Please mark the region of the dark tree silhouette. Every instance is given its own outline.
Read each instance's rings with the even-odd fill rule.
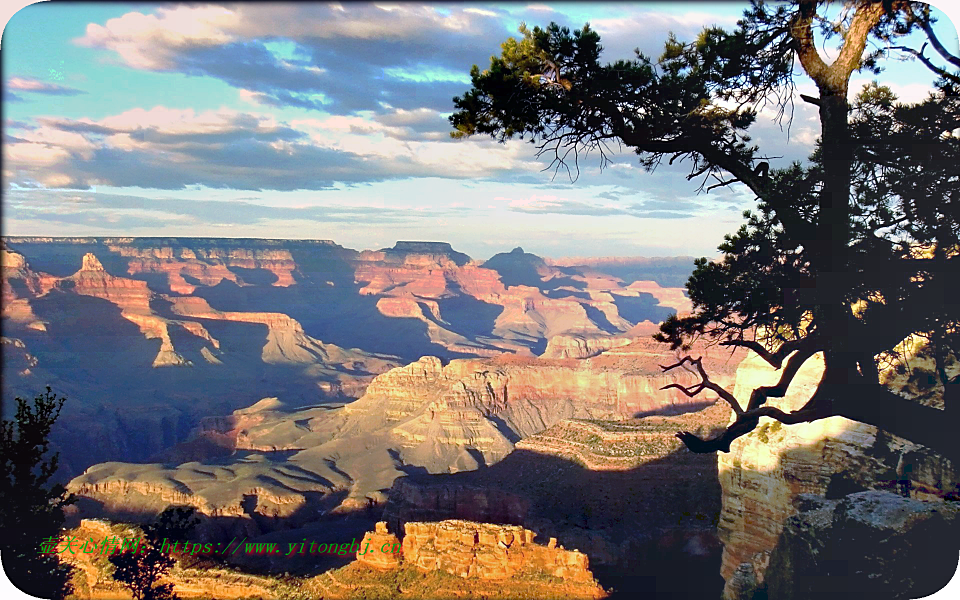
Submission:
[[[56,551],[64,521],[63,508],[76,500],[61,484],[48,485],[58,466],[59,453],[48,456],[50,431],[60,412],[66,397],[58,397],[48,386],[45,392],[35,397],[32,405],[22,398],[16,397],[16,412],[12,421],[4,420],[0,432],[0,462],[3,466],[0,481],[0,560],[5,573],[13,584],[23,591],[40,598],[62,598],[73,591],[70,581],[72,568],[59,562]]]
[[[576,171],[580,154],[598,151],[602,167],[609,158],[609,143],[631,147],[648,170],[667,161],[687,161],[701,191],[736,184],[754,193],[759,209],[737,233],[725,237],[722,261],[699,260],[687,286],[695,310],[691,316],[667,319],[656,338],[682,350],[697,336],[754,351],[782,374],[777,385],[756,388],[744,406],[710,379],[700,360],[689,355],[664,369],[687,368],[701,376],[700,384],[681,388],[691,396],[710,389],[732,404],[738,418],[722,435],[706,441],[686,432],[677,434],[693,452],[729,451],[731,441],[755,428],[762,415],[790,424],[838,415],[871,424],[934,449],[957,462],[956,410],[945,367],[956,360],[960,311],[955,300],[960,272],[960,155],[957,59],[936,38],[928,5],[913,2],[857,0],[834,9],[814,0],[798,0],[771,6],[754,0],[733,32],[708,27],[690,44],[670,37],[656,62],[638,52],[636,59],[600,65],[600,37],[587,26],[574,32],[551,23],[546,29],[521,27],[522,40],[509,39],[486,71],[472,68],[472,90],[454,100],[457,111],[450,118],[454,137],[485,133],[501,140],[527,136],[558,170]],[[792,116],[797,62],[820,94],[799,97],[817,107],[821,126],[820,140],[809,164],[771,170],[746,133],[761,106],[773,103],[781,117]],[[900,343],[910,335],[926,337],[935,357],[946,410],[930,407],[889,390],[880,381],[881,364],[897,355]],[[865,70],[879,75],[883,54],[918,59],[939,77],[936,94],[916,106],[898,105],[888,89],[876,85],[865,89],[851,106],[847,94],[852,73]],[[767,398],[783,396],[801,365],[823,352],[825,369],[818,387],[804,407],[788,413],[766,404]],[[838,43],[836,59],[828,65],[816,46],[831,39]],[[919,32],[928,42],[917,50],[902,44],[910,32]]]
[[[109,560],[114,566],[113,578],[130,588],[134,600],[175,600],[179,598],[173,591],[173,583],[159,584],[159,580],[170,571],[176,563],[172,555],[173,543],[181,544],[188,539],[192,531],[199,521],[194,515],[195,509],[188,507],[171,507],[162,512],[155,521],[144,528],[144,535],[137,547],[109,555]]]

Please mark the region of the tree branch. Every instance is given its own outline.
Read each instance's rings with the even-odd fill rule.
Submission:
[[[813,19],[816,14],[817,0],[801,0],[798,13],[791,21],[789,29],[790,35],[794,41],[796,53],[806,73],[819,85],[820,80],[826,75],[828,67],[819,54],[815,46],[812,25]]]
[[[715,392],[729,404],[736,414],[743,414],[744,411],[735,397],[721,386],[710,380],[702,365],[702,357],[694,359],[688,355],[675,364],[666,366],[660,365],[661,369],[665,372],[684,365],[688,362],[696,367],[700,375],[702,380],[700,384],[686,388],[676,383],[672,383],[662,387],[661,390],[674,388],[679,389],[685,393],[688,397],[693,397],[705,389],[709,389]]]
[[[929,19],[929,15],[925,15],[921,18],[917,18],[908,4],[907,9],[913,18],[917,21],[938,54],[950,63],[960,69],[960,57],[955,56],[946,49],[940,41],[933,30]]]
[[[751,165],[746,164],[727,153],[704,143],[702,138],[688,137],[681,137],[671,140],[652,139],[646,135],[637,133],[627,126],[625,115],[612,102],[600,99],[595,101],[610,121],[612,132],[626,144],[640,151],[655,154],[670,154],[675,156],[682,154],[700,154],[708,162],[732,174],[735,179],[745,184],[760,198],[766,200],[767,192],[767,181],[755,173]]]
[[[829,76],[832,82],[843,81],[845,87],[851,73],[859,67],[870,31],[879,22],[885,11],[885,2],[860,3],[853,17],[849,28],[844,37],[844,44],[837,58],[829,68]]]
[[[903,46],[893,46],[891,49],[905,52],[911,54],[923,63],[931,71],[943,77],[951,80],[960,84],[960,77],[936,65],[922,54],[926,44],[923,45],[919,51],[909,47]]]
[[[771,397],[784,397],[793,379],[804,363],[821,349],[815,339],[811,336],[800,341],[794,354],[789,358],[778,382],[773,386],[762,386],[752,390],[747,408],[747,412],[754,410],[765,404],[766,400]]]
[[[722,181],[719,183],[710,186],[705,190],[708,192],[713,189],[730,185],[739,181],[738,179],[729,179],[731,180]]]
[[[777,350],[773,352],[769,351],[763,344],[754,340],[744,340],[740,339],[728,340],[720,343],[721,346],[728,346],[743,347],[751,350],[762,358],[775,369],[780,369],[783,359],[802,346],[806,340],[811,340],[811,335],[807,337],[783,342]]]
[[[789,412],[770,406],[760,406],[744,412],[720,436],[705,440],[689,432],[679,432],[675,435],[694,453],[707,453],[717,451],[729,452],[731,442],[753,430],[761,417],[773,418],[785,424],[809,422],[832,416],[840,416],[874,426],[887,432],[926,446],[954,462],[960,465],[960,446],[957,442],[952,419],[947,418],[947,412],[927,406],[900,396],[877,384],[871,384],[865,377],[854,377],[851,381],[840,383],[823,383],[837,377],[828,378],[828,366],[817,390],[808,402],[798,410]]]

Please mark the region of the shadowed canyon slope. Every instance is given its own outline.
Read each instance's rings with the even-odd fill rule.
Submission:
[[[496,267],[505,256],[535,265],[518,280],[437,242],[399,242],[391,249],[357,252],[329,241],[179,238],[8,238],[3,239],[3,400],[9,402],[15,395],[30,396],[47,383],[70,398],[63,417],[71,426],[54,429],[56,448],[84,447],[84,452],[64,452],[62,476],[75,475],[91,464],[109,460],[144,461],[184,440],[203,417],[228,414],[266,397],[280,397],[291,407],[358,398],[375,375],[427,355],[448,359],[516,353],[532,356],[544,353],[551,337],[563,334],[592,337],[630,336],[686,305],[682,291],[644,283],[650,290],[585,267],[552,268],[539,257],[516,250],[490,259]]]
[[[112,462],[95,465],[70,483],[70,489],[86,499],[89,514],[119,515],[154,510],[172,502],[194,505],[206,516],[235,518],[249,531],[270,531],[272,519],[292,517],[285,527],[308,515],[359,509],[383,502],[395,479],[401,475],[471,471],[493,465],[511,453],[518,442],[568,419],[622,420],[652,414],[678,413],[702,408],[704,401],[691,399],[678,391],[658,389],[676,377],[663,374],[657,364],[665,358],[652,342],[638,341],[589,359],[552,359],[506,355],[483,359],[456,359],[445,365],[437,357],[427,357],[374,378],[362,398],[338,408],[326,405],[295,409],[271,398],[224,417],[204,419],[189,440],[156,457],[164,463],[143,465]],[[718,367],[718,380],[732,381],[734,360],[726,368]],[[695,376],[683,372],[679,380],[692,383]]]

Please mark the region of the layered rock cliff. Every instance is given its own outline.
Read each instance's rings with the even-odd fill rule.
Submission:
[[[4,371],[4,398],[33,395],[40,380],[70,398],[63,415],[70,428],[57,426],[52,433],[54,446],[61,450],[81,444],[85,451],[63,453],[62,476],[71,477],[93,463],[112,460],[144,460],[181,441],[201,417],[245,406],[267,393],[281,394],[299,403],[359,397],[373,376],[396,365],[392,357],[327,343],[308,334],[301,322],[280,311],[217,310],[202,296],[166,293],[152,273],[140,268],[137,260],[148,260],[185,274],[196,292],[218,283],[286,290],[270,269],[292,274],[291,250],[266,248],[224,248],[191,240],[186,246],[174,239],[153,243],[125,239],[89,240],[16,240],[15,245],[33,253],[41,265],[59,272],[55,275],[34,270],[22,254],[7,247],[3,248],[3,330],[15,333],[16,345],[4,346],[4,363],[13,364],[28,356],[22,369]],[[287,246],[337,253],[337,248],[293,242]],[[194,269],[221,269],[223,277],[205,279]],[[283,269],[270,261],[288,260]]]
[[[728,583],[723,594],[728,599],[750,597],[754,588],[763,586],[770,568],[771,557],[788,519],[798,511],[794,501],[801,494],[811,494],[831,499],[862,490],[909,490],[914,498],[936,501],[956,490],[960,478],[950,462],[922,447],[885,433],[872,426],[838,417],[786,426],[765,417],[753,432],[736,440],[728,453],[718,453],[719,478],[723,488],[723,505],[718,530],[724,545],[721,574]],[[823,368],[822,358],[818,355],[805,363],[793,381],[786,396],[767,402],[788,411],[797,409],[804,404],[818,384]],[[755,355],[744,360],[737,372],[736,397],[745,399],[756,386],[774,384],[780,375]]]
[[[104,515],[124,508],[113,495],[124,482],[149,482],[156,487],[137,489],[138,493],[156,496],[146,504],[166,501],[171,488],[201,498],[190,502],[207,515],[239,515],[245,496],[268,497],[269,503],[257,502],[254,513],[270,517],[280,505],[304,512],[304,499],[337,505],[348,511],[382,501],[382,494],[403,472],[453,473],[495,464],[510,453],[518,440],[538,433],[567,418],[624,419],[640,414],[696,409],[702,405],[675,390],[659,390],[674,377],[665,377],[656,363],[665,362],[663,354],[635,352],[608,357],[603,355],[582,361],[525,358],[506,355],[491,359],[460,359],[446,364],[431,356],[376,377],[360,399],[341,408],[319,407],[296,409],[271,398],[222,418],[203,420],[190,441],[156,457],[161,460],[202,460],[234,452],[234,457],[209,464],[190,462],[178,465],[128,465],[108,463],[93,467],[70,483],[70,489],[99,503]]]
[[[547,358],[568,358],[581,359],[596,356],[606,350],[629,344],[634,340],[628,337],[610,336],[592,336],[572,334],[562,334],[550,338],[542,357]]]
[[[103,271],[113,278],[95,297],[125,300],[118,287],[146,285],[150,292],[163,296],[151,301],[159,306],[173,298],[204,297],[222,313],[284,313],[300,323],[309,336],[337,345],[402,355],[408,361],[430,353],[450,358],[467,355],[490,356],[499,352],[542,353],[548,338],[570,332],[595,336],[624,332],[643,320],[656,323],[685,306],[680,288],[664,289],[653,283],[625,286],[623,281],[585,267],[555,268],[539,257],[517,249],[481,263],[441,242],[399,242],[391,249],[357,252],[326,241],[147,238],[4,238],[10,249],[36,257],[41,267],[60,277],[65,265],[91,253],[108,268]],[[160,339],[166,356],[157,359],[157,365],[183,365],[218,356],[213,347],[190,358],[177,348],[176,335],[158,333],[164,326],[155,321],[153,339]],[[11,312],[22,311],[21,319],[28,319],[28,307],[5,286]],[[367,322],[378,331],[364,331]],[[324,306],[322,314],[315,310],[318,302]],[[408,343],[391,343],[398,336]]]

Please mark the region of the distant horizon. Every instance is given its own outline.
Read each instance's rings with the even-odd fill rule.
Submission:
[[[458,250],[455,242],[444,240],[412,239],[396,240],[393,245],[377,248],[361,248],[348,246],[328,238],[284,238],[197,236],[179,235],[119,235],[115,234],[103,235],[18,235],[0,234],[2,241],[13,240],[23,243],[42,243],[41,240],[48,240],[52,242],[69,242],[77,240],[90,240],[103,243],[115,240],[155,240],[159,241],[202,240],[285,242],[323,242],[359,252],[377,252],[391,249],[399,243],[431,243],[448,244],[454,250],[468,255],[471,259],[485,261],[498,254],[507,254],[520,247],[526,253],[554,261],[562,261],[568,259],[686,259],[695,260],[696,256],[689,254],[651,255],[642,254],[616,255],[577,255],[573,254],[555,255],[530,251],[520,242],[510,248],[496,252],[485,258]]]

